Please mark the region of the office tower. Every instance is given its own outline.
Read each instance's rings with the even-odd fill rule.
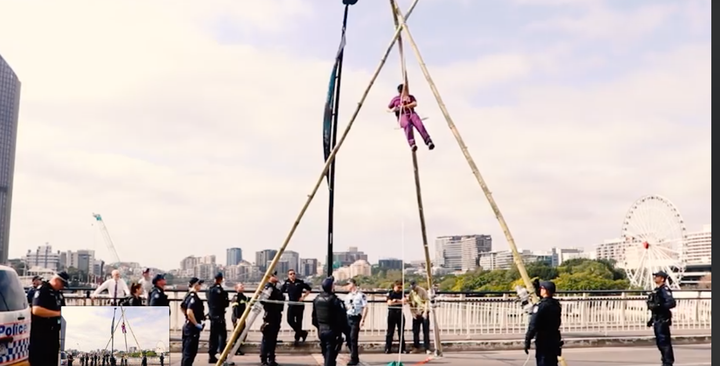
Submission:
[[[436,254],[435,265],[441,266],[449,269],[467,271],[475,270],[478,266],[480,253],[490,252],[492,249],[492,240],[490,235],[476,235],[444,236],[436,238]]]
[[[256,262],[255,264],[261,272],[267,271],[268,265],[274,258],[278,250],[266,249],[261,251],[256,252]]]
[[[242,249],[240,248],[235,247],[233,248],[228,248],[226,252],[227,259],[226,260],[226,264],[227,266],[231,266],[240,264],[243,260],[242,253]]]
[[[9,241],[14,171],[20,96],[21,83],[4,58],[0,54],[0,264],[8,263]]]

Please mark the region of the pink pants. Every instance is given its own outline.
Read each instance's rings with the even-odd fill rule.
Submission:
[[[415,146],[415,143],[413,127],[418,131],[426,145],[432,141],[420,117],[415,113],[407,114],[403,113],[400,117],[400,125],[404,130],[406,138],[410,146]]]

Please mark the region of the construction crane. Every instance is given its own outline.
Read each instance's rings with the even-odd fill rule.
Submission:
[[[120,259],[104,221],[103,220],[101,215],[93,213],[93,217],[94,217],[100,229],[100,231],[111,256],[114,261],[113,263],[119,263]]]

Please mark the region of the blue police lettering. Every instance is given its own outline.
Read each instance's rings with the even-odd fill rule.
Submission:
[[[24,324],[13,323],[15,324],[8,325],[0,324],[0,337],[10,337],[22,334],[28,331],[28,324],[22,323]]]

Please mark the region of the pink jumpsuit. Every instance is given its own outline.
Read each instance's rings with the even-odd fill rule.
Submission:
[[[416,147],[415,143],[413,127],[418,131],[426,145],[430,145],[432,141],[420,117],[416,114],[412,108],[401,108],[400,113],[400,125],[404,130],[407,141],[411,147]],[[407,96],[402,101],[402,97],[398,95],[391,100],[388,106],[391,109],[400,107],[404,104],[408,104],[416,101],[415,97],[411,95]]]

